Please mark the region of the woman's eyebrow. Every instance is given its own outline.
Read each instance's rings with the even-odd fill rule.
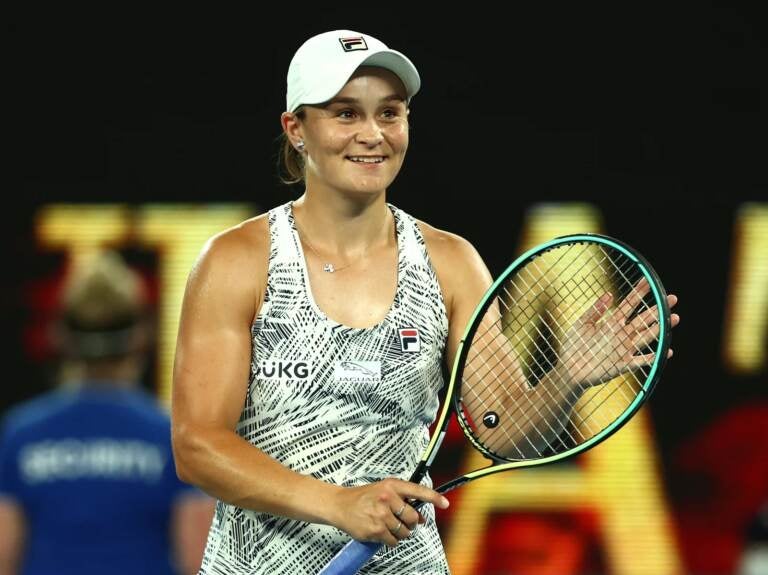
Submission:
[[[347,104],[357,104],[361,101],[357,98],[349,97],[333,97],[328,103],[329,105],[338,103]],[[380,99],[381,102],[394,101],[398,101],[403,102],[406,100],[401,95],[395,94],[391,94]]]

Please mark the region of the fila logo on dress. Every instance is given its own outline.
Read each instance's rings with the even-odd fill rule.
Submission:
[[[402,352],[410,353],[412,352],[420,352],[420,336],[418,330],[415,328],[403,328],[398,330],[400,343]]]

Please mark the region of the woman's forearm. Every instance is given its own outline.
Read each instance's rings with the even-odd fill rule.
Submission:
[[[339,509],[333,503],[335,497],[343,488],[294,472],[229,430],[183,426],[174,429],[174,453],[178,476],[185,482],[196,485],[212,496],[238,507],[309,522],[333,524]]]

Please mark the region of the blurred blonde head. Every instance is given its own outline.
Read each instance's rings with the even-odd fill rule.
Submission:
[[[143,283],[139,274],[129,267],[119,253],[112,251],[104,251],[75,267],[70,273],[65,284],[61,301],[61,349],[65,355],[83,360],[113,358],[132,354],[144,347],[147,299]]]

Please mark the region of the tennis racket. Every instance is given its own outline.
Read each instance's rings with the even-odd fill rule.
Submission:
[[[666,363],[670,341],[671,317],[666,292],[653,268],[635,249],[613,238],[594,234],[563,236],[533,248],[519,257],[496,279],[477,307],[458,347],[441,414],[430,442],[410,480],[418,484],[429,471],[454,413],[466,438],[491,464],[444,483],[435,490],[443,494],[465,483],[498,472],[556,462],[592,448],[622,427],[648,399]],[[331,560],[320,575],[351,575],[357,572],[383,544],[352,540]]]

